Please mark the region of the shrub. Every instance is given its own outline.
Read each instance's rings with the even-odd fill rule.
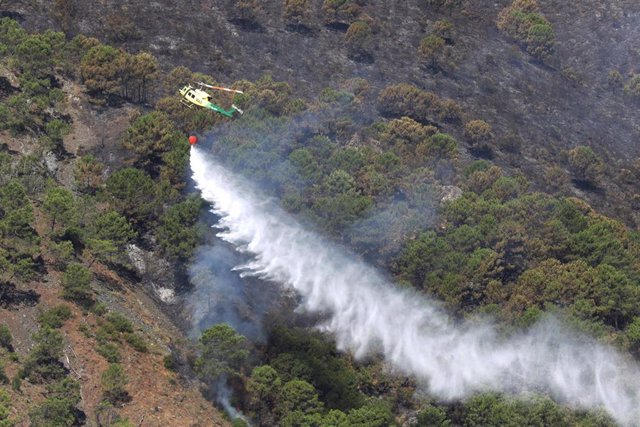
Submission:
[[[553,53],[555,40],[555,34],[551,25],[547,19],[539,13],[539,8],[536,0],[515,0],[512,4],[501,11],[498,17],[497,25],[499,29],[518,42],[523,44],[531,55],[540,60],[545,60]]]
[[[435,34],[431,34],[422,39],[419,48],[419,56],[430,68],[435,69],[441,68],[443,66],[447,56],[447,49],[445,39]]]
[[[430,138],[427,146],[427,150],[429,154],[438,158],[455,158],[457,155],[457,142],[455,138],[448,134],[444,133],[437,133]]]
[[[426,4],[431,6],[433,7],[445,9],[452,9],[457,8],[462,6],[463,2],[463,0],[426,0]]]
[[[421,142],[426,141],[434,132],[435,128],[431,126],[424,126],[416,121],[408,117],[402,117],[399,119],[395,119],[390,121],[384,130],[380,135],[380,140],[391,147],[401,141],[401,142],[409,144],[411,146],[415,146]]]
[[[63,289],[62,296],[67,299],[72,300],[84,306],[87,306],[94,302],[90,284],[93,278],[91,271],[82,265],[75,263],[68,265],[62,277],[62,283]]]
[[[524,42],[526,45],[527,52],[536,58],[543,60],[547,59],[554,51],[555,37],[555,33],[549,22],[543,22],[531,26],[527,32]]]
[[[10,419],[9,416],[11,412],[11,398],[7,391],[0,389],[0,426],[4,427],[8,427],[13,426],[16,420]]]
[[[13,53],[15,49],[27,36],[26,31],[22,28],[18,22],[14,20],[7,17],[0,18],[0,43],[6,46],[8,51],[11,53]]]
[[[351,0],[324,0],[322,7],[322,11],[324,15],[324,21],[326,24],[343,23],[347,23],[357,18],[361,11],[360,6]]]
[[[434,23],[432,30],[432,34],[433,34],[443,39],[448,42],[452,41],[454,30],[454,25],[450,21],[446,20],[439,20]]]
[[[544,177],[545,188],[551,193],[560,193],[566,191],[570,182],[570,179],[568,174],[564,169],[557,165],[547,167],[545,170]]]
[[[147,345],[143,338],[139,335],[134,333],[126,333],[125,336],[125,340],[137,351],[143,353],[148,351]]]
[[[433,93],[422,90],[412,85],[401,83],[403,84],[392,85],[387,87],[381,91],[378,97],[378,108],[383,115],[396,117],[403,116],[409,117],[423,124],[435,124],[435,119],[454,122],[459,120],[462,114],[461,108],[453,100],[447,99],[443,100]]]
[[[54,19],[62,29],[65,33],[69,34],[75,21],[75,17],[78,10],[78,8],[75,0],[54,0],[51,10],[51,14]]]
[[[569,157],[568,157],[570,169],[574,176],[579,181],[584,181],[592,184],[596,184],[602,176],[604,172],[604,164],[600,157],[588,146],[579,146],[569,151]]]
[[[117,43],[123,43],[130,40],[134,40],[139,38],[140,34],[135,24],[130,17],[123,13],[114,13],[106,16],[104,29],[109,41]]]
[[[102,177],[104,170],[104,165],[100,162],[92,155],[86,155],[76,161],[74,172],[74,176],[77,188],[81,191],[92,193],[102,184]]]
[[[133,326],[131,322],[125,317],[120,313],[115,312],[108,314],[107,319],[111,324],[118,332],[129,333],[133,333]]]
[[[8,350],[11,351],[13,350],[12,343],[12,336],[10,331],[6,324],[0,324],[0,347],[3,347]]]
[[[13,377],[12,382],[12,389],[15,391],[19,392],[21,389],[22,380],[19,372]]]
[[[364,21],[354,21],[349,27],[345,35],[345,41],[349,54],[355,59],[362,59],[367,56],[370,56],[370,50],[372,46],[373,39],[372,38],[372,30],[369,24]]]
[[[38,320],[42,327],[47,327],[55,329],[59,328],[63,325],[65,321],[72,317],[72,313],[70,307],[64,304],[62,304],[50,309],[43,313],[39,316]]]
[[[469,140],[473,146],[478,146],[482,145],[488,141],[491,137],[491,132],[492,128],[489,124],[482,120],[473,120],[468,122],[464,126],[464,134]]]
[[[640,96],[640,74],[634,74],[627,83],[624,88],[625,93],[636,96]]]
[[[496,143],[499,149],[505,152],[512,153],[519,153],[524,142],[521,136],[515,133],[511,132],[497,138]]]
[[[310,11],[309,0],[285,0],[284,4],[283,15],[284,20],[291,25],[304,25],[307,20],[308,20]]]
[[[63,353],[64,341],[62,334],[57,330],[45,327],[41,329],[33,335],[33,339],[36,344],[31,351],[25,364],[23,374],[26,378],[28,376],[32,382],[45,381],[60,378],[64,375],[64,368],[59,360]]]
[[[0,384],[5,384],[5,385],[9,383],[9,379],[6,374],[4,370],[4,364],[1,360],[0,362]],[[1,418],[2,412],[0,408],[0,419],[1,421]],[[2,426],[2,423],[0,422],[0,426]]]
[[[73,256],[74,249],[72,241],[67,240],[63,240],[59,242],[52,241],[49,245],[49,248],[51,255],[54,260],[55,264],[59,268],[64,268],[71,260]]]
[[[610,71],[609,72],[607,76],[607,84],[611,87],[618,88],[622,87],[623,79],[621,73],[617,70],[614,69]]]
[[[259,29],[261,27],[259,17],[264,15],[262,7],[262,2],[259,0],[226,0],[226,8],[229,12],[229,20],[244,29],[251,30]]]
[[[436,107],[437,115],[438,119],[450,122],[458,122],[462,116],[462,109],[454,100],[450,99],[446,99],[444,100],[438,100]]]
[[[179,367],[179,362],[177,358],[174,354],[173,352],[169,354],[168,354],[163,357],[163,366],[168,370],[175,372],[177,372]]]
[[[128,393],[124,388],[128,382],[128,379],[121,365],[117,363],[112,363],[105,372],[101,375],[101,382],[105,399],[114,404],[124,401],[128,398]]]
[[[625,333],[629,341],[631,347],[634,352],[640,350],[640,317],[636,317],[628,326]]]
[[[96,351],[102,356],[110,363],[116,363],[120,362],[121,358],[118,346],[113,343],[108,342],[104,342],[97,345]]]

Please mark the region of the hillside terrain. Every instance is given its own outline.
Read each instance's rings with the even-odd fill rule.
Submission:
[[[187,135],[198,134],[201,147],[230,169],[247,178],[299,222],[370,263],[400,287],[438,301],[457,323],[491,317],[502,339],[525,334],[548,315],[559,319],[578,335],[587,334],[615,348],[629,364],[640,356],[640,44],[640,3],[629,0],[607,2],[415,0],[399,2],[348,0],[99,2],[16,0],[0,2],[0,271],[0,425],[113,426],[199,425],[368,426],[459,426],[546,425],[609,426],[628,420],[605,405],[585,408],[553,400],[553,394],[537,388],[525,400],[487,391],[458,402],[441,397],[415,378],[390,370],[383,354],[370,354],[362,360],[336,348],[335,338],[314,328],[332,314],[300,311],[304,298],[281,290],[277,283],[237,274],[236,267],[249,259],[215,236],[210,226],[219,219],[191,187]],[[231,119],[180,104],[177,88],[194,81],[225,84],[244,91],[243,95],[215,98],[222,105],[238,104],[246,113]]]
[[[361,14],[370,21],[373,34],[367,46],[367,60],[353,60],[344,36],[347,28],[358,16],[332,16],[322,10],[322,0],[305,2],[307,11],[302,20],[302,29],[287,24],[282,1],[259,2],[254,14],[233,8],[232,2],[195,1],[178,5],[173,2],[113,2],[75,8],[69,26],[72,34],[80,32],[119,44],[132,51],[145,50],[157,56],[161,67],[166,70],[179,65],[214,76],[219,81],[259,78],[266,73],[291,85],[295,93],[309,95],[350,78],[361,77],[377,88],[396,83],[410,83],[456,101],[471,118],[483,119],[491,125],[496,139],[518,138],[519,142],[515,155],[499,153],[495,161],[504,167],[522,170],[541,189],[547,189],[546,168],[565,151],[583,145],[593,148],[607,164],[607,178],[599,190],[584,193],[577,189],[575,194],[635,224],[638,188],[630,185],[620,171],[638,169],[633,163],[640,157],[637,97],[627,95],[621,87],[636,72],[640,57],[638,45],[640,5],[631,0],[614,2],[584,1],[574,5],[559,1],[542,1],[539,8],[552,24],[556,34],[555,53],[543,63],[528,55],[496,28],[496,16],[509,2],[452,2],[438,8],[436,2],[414,0],[403,2],[363,2]],[[436,71],[427,69],[417,53],[421,40],[443,18],[453,23],[446,67]],[[39,29],[60,25],[55,18],[38,12],[47,8],[32,0],[15,10],[21,12],[26,26]],[[109,16],[122,16],[125,22],[113,28]],[[612,81],[611,72],[621,75],[621,82]],[[117,36],[122,28],[130,32]]]

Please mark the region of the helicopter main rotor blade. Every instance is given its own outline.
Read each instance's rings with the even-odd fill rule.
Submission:
[[[224,87],[214,86],[207,84],[203,82],[199,82],[198,84],[215,90],[219,90],[223,91],[236,93],[243,94],[244,92],[240,90],[237,90]]]

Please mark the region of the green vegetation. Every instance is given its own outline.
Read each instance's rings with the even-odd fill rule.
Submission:
[[[133,324],[122,314],[117,312],[113,312],[98,320],[98,327],[94,336],[98,345],[95,350],[110,363],[119,363],[121,359],[120,351],[125,341],[135,350],[139,352],[148,352],[147,342],[138,334],[134,332]],[[88,336],[93,336],[88,333]]]
[[[350,56],[356,60],[367,60],[371,57],[372,43],[372,30],[370,25],[365,21],[354,21],[349,27],[345,35],[345,42]]]
[[[62,277],[62,283],[63,289],[62,296],[79,304],[86,307],[93,303],[93,295],[90,284],[93,279],[92,271],[80,264],[75,263],[68,265]]]
[[[102,175],[104,171],[104,166],[92,155],[86,155],[77,160],[74,170],[74,176],[76,184],[79,190],[84,192],[93,193],[102,185]]]
[[[430,67],[437,70],[445,61],[447,52],[445,39],[435,34],[432,34],[422,39],[419,48],[419,54],[422,60]]]
[[[125,388],[126,384],[128,383],[128,379],[121,364],[115,363],[111,363],[105,372],[104,371],[101,377],[101,382],[105,400],[113,404],[114,404],[128,400],[128,393]]]
[[[433,124],[440,120],[456,121],[460,119],[461,113],[460,108],[449,100],[443,100],[433,93],[421,90],[414,86],[407,84],[390,85],[379,93],[378,102],[381,113],[392,117],[407,116],[423,124]]]
[[[12,335],[8,327],[4,324],[0,324],[0,347],[1,347],[9,351],[12,351],[12,339],[13,341]]]
[[[116,172],[109,177],[106,182],[105,192],[110,201],[115,209],[130,220],[134,225],[140,225],[145,222],[151,220],[159,202],[156,196],[156,187],[151,177],[143,171],[135,168],[125,168]]]
[[[46,328],[57,329],[61,327],[64,323],[64,322],[72,317],[72,313],[69,305],[61,304],[46,311],[41,314],[38,319],[41,327]]]
[[[149,82],[157,76],[158,65],[155,57],[145,52],[132,55],[126,52],[107,45],[98,44],[89,48],[87,52],[82,57],[80,64],[81,75],[84,83],[90,93],[97,97],[104,99],[115,95],[119,95],[134,102],[143,102],[147,100]]]
[[[92,224],[86,241],[88,249],[95,258],[105,262],[118,262],[125,263],[123,253],[127,245],[137,234],[129,223],[125,217],[114,211],[108,211],[99,215]]]
[[[464,126],[465,136],[468,138],[472,145],[476,146],[486,142],[491,138],[491,126],[483,120],[474,120],[467,122]]]
[[[310,7],[309,0],[285,0],[283,8],[283,17],[286,22],[290,25],[297,26],[304,26],[308,23],[309,17],[312,11]]]
[[[201,241],[202,231],[198,225],[198,221],[202,204],[201,198],[191,197],[186,200],[171,207],[166,212],[160,219],[160,225],[157,230],[158,243],[162,248],[165,254],[170,257],[185,261],[191,257],[196,247]]]
[[[245,361],[249,354],[248,347],[248,342],[244,336],[237,334],[228,324],[219,324],[211,327],[204,331],[199,340],[200,355],[195,363],[196,371],[200,377],[206,380],[216,379],[224,375],[229,375],[237,372]]]
[[[4,390],[0,388],[0,427],[12,427],[16,421],[10,417],[11,409],[11,399],[8,393]]]
[[[546,60],[554,53],[555,33],[550,23],[540,12],[538,4],[536,0],[514,0],[513,3],[501,11],[498,17],[497,27],[508,36],[525,46],[528,53],[540,60]]]
[[[624,87],[624,91],[629,94],[637,97],[640,96],[640,74],[633,74],[629,80],[625,85]]]
[[[362,9],[358,1],[348,0],[324,0],[322,5],[323,19],[326,24],[330,24],[341,23],[346,24],[350,23],[358,17],[362,13]]]
[[[31,225],[34,220],[33,206],[27,194],[24,186],[16,180],[11,180],[5,185],[0,188],[0,262],[0,278],[6,280],[15,279],[26,282],[36,277],[37,273],[34,258],[38,251],[37,245],[39,241],[37,234]]]
[[[569,151],[568,155],[569,165],[572,172],[576,180],[588,182],[594,184],[598,183],[604,172],[604,164],[600,157],[588,146],[579,146]]]
[[[571,183],[563,165],[583,190],[594,189],[609,173],[602,157],[584,145],[565,152],[564,165],[550,164],[541,169],[549,194],[530,191],[526,177],[495,165],[507,163],[468,160],[486,147],[514,156],[526,147],[518,129],[504,136],[499,123],[471,120],[454,101],[405,82],[380,89],[361,78],[344,81],[306,100],[298,99],[289,85],[266,76],[254,82],[240,81],[233,85],[246,91],[233,99],[247,114],[225,124],[213,150],[222,162],[261,183],[264,193],[280,200],[285,209],[391,272],[398,283],[439,299],[460,318],[491,312],[504,335],[527,327],[550,311],[637,355],[640,351],[640,296],[638,292],[640,235],[621,222],[602,216],[578,199],[563,197]],[[101,375],[106,409],[127,401],[124,347],[145,353],[150,347],[126,317],[95,303],[105,268],[128,273],[127,247],[132,243],[150,246],[182,271],[207,233],[198,223],[203,201],[182,193],[189,151],[184,132],[211,128],[224,120],[206,111],[184,109],[173,94],[184,81],[216,81],[180,66],[165,75],[159,72],[156,58],[145,52],[134,54],[80,35],[67,41],[61,33],[28,34],[14,20],[0,18],[0,52],[16,86],[0,97],[0,130],[37,141],[31,155],[0,151],[0,287],[28,286],[47,272],[61,271],[62,296],[97,315],[97,326],[80,326],[110,367]],[[202,332],[196,353],[187,358],[201,379],[227,381],[234,403],[258,425],[387,426],[405,421],[394,417],[403,412],[416,414],[416,425],[611,425],[605,416],[572,412],[540,396],[524,402],[492,394],[478,395],[466,402],[449,405],[415,397],[416,386],[410,380],[387,374],[377,358],[356,363],[320,333],[294,325],[298,318],[268,322],[266,342],[254,347],[228,325],[218,324]],[[96,104],[155,101],[156,108],[134,116],[120,143],[129,162],[118,170],[97,149],[73,160],[74,189],[62,187],[43,163],[44,150],[63,150],[62,140],[75,125],[61,112],[67,95],[60,89],[61,77],[83,83]],[[62,362],[65,336],[58,330],[72,314],[69,305],[42,308],[33,348],[13,378],[13,390],[19,392],[23,380],[42,384],[43,398],[28,410],[31,425],[78,425],[79,384],[69,378]],[[324,0],[321,17],[331,29],[345,31],[344,44],[351,59],[370,61],[380,26],[365,13],[366,1]],[[553,30],[533,0],[516,0],[499,15],[498,27],[538,59],[549,60],[554,44]],[[420,59],[435,71],[448,69],[454,38],[463,35],[448,20],[434,21],[419,48]],[[281,15],[291,31],[310,31],[313,15],[307,0],[286,0]],[[105,36],[112,41],[134,40],[138,34],[127,17],[105,16]],[[238,25],[259,26],[260,1],[241,1],[230,19]],[[73,2],[57,0],[54,5],[60,26],[72,27]],[[462,1],[424,1],[425,5],[450,11],[462,7]],[[0,324],[0,346],[12,351],[11,331]],[[463,195],[441,202],[445,187],[458,186]],[[0,394],[0,427],[7,420],[9,401]],[[637,95],[635,74],[624,86],[628,94]],[[179,358],[167,357],[164,366],[177,370]],[[628,178],[633,185],[635,169],[629,167]],[[151,91],[151,79],[163,82]],[[622,88],[622,75],[611,77]]]
[[[227,0],[227,4],[230,5],[230,20],[248,28],[255,28],[260,26],[259,18],[264,14],[260,0]]]
[[[44,212],[48,215],[51,220],[51,232],[54,232],[56,225],[60,228],[64,228],[72,223],[75,211],[75,206],[73,194],[64,188],[60,187],[52,187],[47,193],[43,205]]]
[[[60,381],[47,385],[47,399],[28,414],[33,426],[74,426],[78,421],[78,411],[76,407],[80,402],[81,398],[80,389],[80,384],[74,379],[68,377]]]
[[[64,341],[62,334],[56,330],[45,327],[34,334],[33,338],[35,345],[29,354],[27,361],[26,361],[21,374],[24,378],[29,378],[30,383],[47,382],[61,379],[65,375],[65,371],[64,367],[60,361],[63,353]]]

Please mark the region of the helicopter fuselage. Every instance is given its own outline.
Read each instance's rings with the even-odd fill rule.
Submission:
[[[192,87],[191,85],[185,86],[179,91],[182,97],[182,102],[190,108],[194,105],[209,109],[219,113],[227,117],[232,117],[235,112],[242,112],[234,105],[231,109],[227,110],[211,102],[212,96],[202,89]]]

